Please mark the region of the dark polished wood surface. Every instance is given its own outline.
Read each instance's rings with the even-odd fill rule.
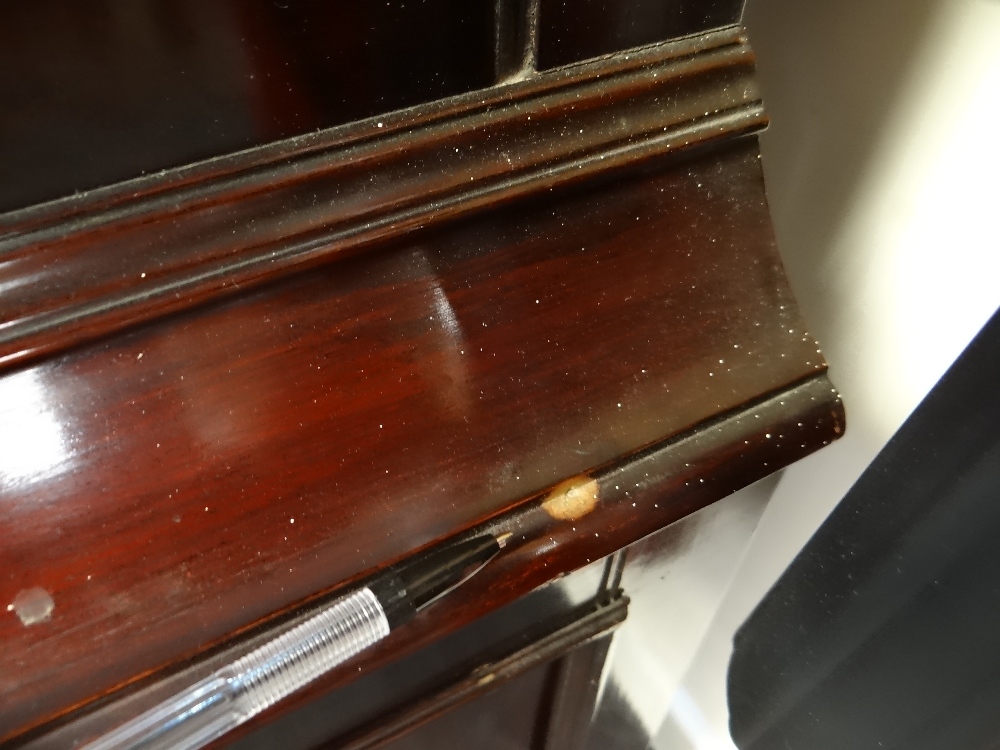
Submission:
[[[739,23],[740,0],[620,0],[613,2],[543,0],[534,13],[527,12],[538,0],[381,0],[372,3],[353,0],[118,0],[10,0],[0,8],[0,178],[0,211],[9,211],[246,149],[466,92],[483,91],[505,78],[522,76],[536,59],[546,69],[641,45],[664,41]]]
[[[843,431],[843,410],[825,375],[820,375],[702,425],[684,434],[598,470],[574,478],[569,484],[592,491],[593,506],[566,500],[565,482],[488,520],[483,530],[518,530],[512,548],[466,585],[387,639],[236,730],[212,747],[221,747],[303,707],[371,671],[393,664],[564,574],[623,547],[821,447]],[[315,612],[336,590],[292,617],[269,627],[268,622],[192,663],[180,662],[181,671],[155,674],[146,686],[81,716],[73,716],[56,731],[47,733],[27,746],[32,750],[57,750],[68,745],[66,738],[77,740],[100,734],[168,696],[173,688],[190,684]],[[575,508],[576,518],[554,510]],[[523,621],[528,626],[538,612]]]
[[[626,547],[828,443],[844,431],[844,411],[814,340],[803,330],[773,243],[755,135],[767,122],[736,0],[440,0],[361,3],[315,0],[97,1],[84,12],[63,0],[0,9],[0,183],[0,226],[0,697],[0,746],[28,750],[77,748],[301,622],[368,577],[430,545],[471,535],[510,532],[505,549],[483,571],[374,646],[209,745],[253,748],[506,746],[574,748],[586,746],[613,631],[627,616]],[[596,748],[621,727],[589,735]]]
[[[609,59],[397,113],[34,208],[0,216],[0,367],[26,362],[208,300],[246,292],[248,288],[456,217],[691,147],[758,130],[767,122],[753,79],[753,55],[738,29],[647,49],[626,59]]]
[[[8,736],[188,656],[424,545],[488,521],[524,529],[519,544],[458,597],[365,657],[372,666],[521,595],[556,575],[598,558],[826,443],[842,430],[842,409],[822,374],[826,367],[796,313],[771,237],[755,139],[746,140],[630,179],[520,203],[180,315],[3,375],[0,390],[4,425],[33,425],[7,438],[0,498],[2,593],[8,602],[27,589],[43,589],[55,603],[49,618],[25,625],[12,611],[0,621],[7,657],[0,678],[0,736]],[[538,494],[583,471],[596,481],[600,512],[579,514],[581,499]],[[340,671],[316,689],[350,678]]]
[[[344,746],[338,743],[323,747],[322,750],[368,750],[373,747],[386,750],[436,750],[440,748],[475,747],[479,750],[509,750],[513,748],[534,748],[539,746],[537,738],[544,735],[547,691],[554,665],[543,664],[449,712],[436,716],[425,723],[407,726],[404,733],[387,741]]]
[[[441,725],[449,725],[449,735],[462,725],[469,711],[455,712],[468,701],[481,702],[483,696],[512,683],[524,687],[524,675],[544,665],[552,670],[540,696],[536,696],[524,707],[522,696],[514,701],[504,697],[492,700],[494,717],[467,728],[466,742],[499,742],[498,747],[540,747],[548,737],[557,737],[563,727],[557,725],[558,719],[579,719],[586,714],[586,705],[580,705],[589,697],[592,708],[594,696],[589,678],[599,677],[611,634],[627,615],[627,599],[618,599],[585,614],[559,629],[495,661],[490,661],[461,679],[394,714],[381,717],[378,726],[368,728],[351,737],[334,740],[322,747],[330,749],[365,750],[386,745],[398,749],[432,745],[435,737],[442,748]],[[513,702],[518,709],[505,717],[520,741],[514,740],[496,719],[504,719],[504,707]],[[573,658],[574,654],[596,657],[589,664]],[[422,733],[418,729],[429,722],[438,723]],[[569,704],[562,712],[556,704],[561,700]],[[545,749],[556,750],[556,746],[549,742]],[[457,746],[462,743],[454,741],[446,746]],[[594,646],[601,650],[593,655]]]

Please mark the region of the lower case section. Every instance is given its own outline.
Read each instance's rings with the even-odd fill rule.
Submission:
[[[445,748],[472,746],[480,750],[645,750],[669,708],[674,691],[698,645],[773,488],[775,478],[768,478],[692,515],[606,559],[540,589],[403,660],[371,673],[310,703],[231,745],[242,750],[326,748],[334,750]]]
[[[253,743],[256,731],[264,738],[255,747],[307,748],[338,738],[347,741],[368,722],[385,727],[387,710],[441,690],[442,682],[459,683],[480,664],[501,660],[580,618],[581,612],[573,608],[617,588],[611,575],[602,576],[591,564],[808,453],[842,429],[842,411],[825,375],[818,375],[739,410],[724,415],[682,435],[533,497],[469,533],[509,530],[513,536],[503,554],[462,587],[369,650],[238,729],[229,740]],[[277,626],[263,629],[156,683],[84,714],[27,744],[34,750],[65,747],[77,739],[99,735],[218,666],[237,657],[309,615],[323,600]],[[572,570],[579,570],[551,586],[543,584]]]
[[[386,746],[394,748],[455,747],[470,744],[480,748],[541,748],[557,750],[580,747],[596,703],[602,670],[613,630],[627,617],[628,599],[609,587],[620,575],[621,554],[578,572],[561,582],[544,587],[420,651],[327,694],[230,745],[241,750],[262,750],[280,745],[285,750],[316,747],[361,749]],[[581,589],[590,589],[591,599],[574,605]]]

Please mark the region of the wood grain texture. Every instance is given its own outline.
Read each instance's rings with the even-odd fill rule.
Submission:
[[[518,543],[448,602],[391,637],[361,662],[371,667],[490,611],[560,574],[597,559],[819,447],[840,432],[844,419],[815,343],[802,328],[773,246],[755,139],[746,140],[631,180],[520,203],[156,323],[0,377],[0,409],[11,449],[0,475],[0,598],[10,603],[22,589],[43,588],[56,603],[49,619],[26,626],[10,611],[0,622],[7,657],[0,673],[0,738],[15,735],[130,682],[190,658],[262,621],[438,540],[489,522],[517,531]],[[577,520],[557,520],[543,508],[547,488],[582,473],[598,482],[601,502]],[[315,687],[319,691],[351,677],[339,671]]]
[[[508,84],[111,187],[0,217],[0,367],[23,363],[222,296],[245,292],[248,288],[429,225],[684,148],[760,129],[766,121],[753,78],[753,54],[737,28],[548,73]]]
[[[85,7],[74,0],[39,0],[28,4],[0,4],[0,166],[0,211],[7,211],[209,158],[493,85],[494,0],[387,0],[359,3],[349,0],[210,0],[162,3],[155,0],[89,0]]]
[[[544,508],[552,487],[467,532],[517,530],[515,546],[460,589],[376,646],[211,745],[221,749],[281,716],[291,713],[332,690],[346,686],[359,676],[411,654],[552,580],[648,535],[826,444],[843,432],[843,409],[826,376],[821,374],[741,410],[734,411],[669,440],[580,477],[597,482],[600,502],[593,512],[570,523],[553,518]],[[98,736],[170,695],[178,687],[192,683],[309,617],[346,588],[336,586],[291,616],[275,618],[174,673],[155,675],[138,691],[123,690],[95,710],[67,717],[55,730],[27,740],[24,750],[59,750],[75,740]]]

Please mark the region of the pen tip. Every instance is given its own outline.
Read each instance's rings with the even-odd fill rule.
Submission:
[[[495,537],[498,545],[501,549],[505,547],[507,542],[512,536],[512,532],[506,532]]]

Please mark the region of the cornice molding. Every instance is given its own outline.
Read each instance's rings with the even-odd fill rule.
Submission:
[[[732,28],[540,74],[531,78],[157,174],[0,216],[0,368],[23,363],[338,258],[418,229],[664,155],[760,130],[767,122],[754,78],[754,57],[740,28]]]

